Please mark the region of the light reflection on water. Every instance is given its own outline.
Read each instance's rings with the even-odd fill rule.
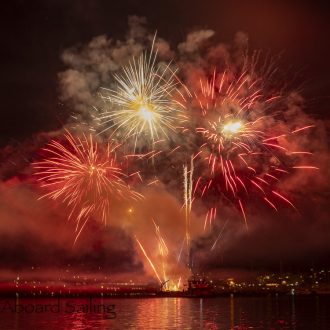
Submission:
[[[92,304],[88,298],[72,299],[40,298],[0,299],[0,329],[22,329],[26,330],[39,329],[55,330],[60,329],[74,330],[91,329],[235,329],[239,330],[248,329],[330,329],[330,296],[302,296],[234,297],[227,297],[202,299],[196,298],[132,298],[128,299],[118,298],[93,298]],[[55,311],[29,312],[25,310],[19,313],[9,310],[16,305],[26,306],[43,306],[47,305],[58,306]],[[81,306],[108,306],[115,305],[116,318],[110,319],[113,315],[108,309],[103,312],[87,310],[81,311]]]

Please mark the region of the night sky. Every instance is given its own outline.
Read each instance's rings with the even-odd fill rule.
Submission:
[[[247,236],[236,223],[229,229],[223,243],[224,249],[218,254],[208,256],[205,251],[214,237],[201,237],[196,240],[194,247],[199,258],[199,268],[207,270],[239,267],[249,269],[279,269],[279,265],[292,269],[308,268],[314,265],[329,265],[330,245],[330,226],[327,201],[329,197],[328,144],[326,131],[328,127],[330,92],[330,47],[329,42],[330,22],[326,3],[321,1],[246,1],[212,0],[196,1],[178,0],[159,1],[53,0],[20,1],[14,0],[2,4],[1,15],[1,93],[0,176],[2,180],[0,192],[0,270],[25,268],[42,263],[45,268],[60,267],[69,263],[93,271],[101,265],[107,270],[126,273],[130,271],[142,272],[142,262],[134,252],[134,243],[131,238],[129,225],[104,229],[96,224],[89,224],[89,235],[82,236],[77,249],[72,248],[71,224],[67,224],[65,212],[48,201],[37,202],[38,192],[30,182],[31,170],[28,163],[36,156],[36,146],[40,146],[49,139],[48,134],[63,127],[74,110],[71,103],[63,100],[59,73],[68,69],[68,63],[64,63],[61,57],[66,50],[74,46],[82,47],[93,38],[102,35],[115,39],[123,39],[127,31],[128,17],[133,15],[146,18],[148,30],[165,39],[173,49],[185,39],[189,32],[204,29],[216,31],[212,42],[231,43],[238,31],[244,31],[249,37],[249,48],[268,50],[273,54],[284,52],[281,70],[295,76],[294,85],[304,97],[304,112],[310,115],[322,126],[317,138],[321,146],[316,158],[320,171],[314,178],[305,180],[295,192],[300,215],[288,211],[275,215],[264,209],[256,211],[257,202],[251,208],[251,221],[256,223]],[[160,194],[169,207],[159,221],[165,225],[166,215],[176,216],[177,195],[164,190]],[[137,206],[137,217],[142,219],[158,211],[155,206]],[[151,193],[147,193],[155,205],[159,202]],[[224,215],[232,212],[224,209]],[[110,243],[121,241],[122,245]]]
[[[216,33],[216,38],[224,42],[231,40],[237,31],[246,31],[249,35],[251,48],[271,49],[274,53],[285,50],[287,63],[303,71],[301,82],[311,105],[307,110],[323,118],[327,117],[330,83],[330,70],[328,62],[330,47],[327,41],[329,33],[329,20],[327,16],[326,2],[318,1],[210,1],[121,1],[113,3],[112,1],[75,1],[24,1],[11,1],[2,5],[1,29],[2,33],[1,71],[3,79],[1,85],[2,112],[1,129],[1,145],[10,139],[24,138],[35,132],[53,129],[61,126],[61,122],[68,116],[69,110],[58,101],[57,86],[57,73],[63,69],[60,56],[64,49],[78,43],[83,43],[98,35],[105,34],[111,37],[122,37],[127,29],[127,17],[131,15],[146,16],[151,30],[157,30],[160,35],[173,44],[178,43],[191,29],[202,28],[213,29]]]

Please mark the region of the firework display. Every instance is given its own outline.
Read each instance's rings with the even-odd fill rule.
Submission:
[[[276,70],[273,65],[263,65],[267,68],[258,71],[258,61],[247,56],[240,68],[235,70],[228,66],[224,69],[207,74],[200,73],[199,84],[189,82],[171,69],[171,64],[157,63],[157,52],[152,48],[149,54],[143,51],[139,57],[134,57],[113,75],[113,88],[102,88],[102,98],[106,100],[106,109],[98,117],[103,127],[97,136],[101,142],[97,142],[93,136],[65,134],[65,141],[52,140],[43,151],[46,157],[34,164],[38,181],[47,192],[42,196],[65,203],[70,210],[69,218],[77,218],[76,240],[90,217],[99,218],[106,225],[113,203],[121,199],[138,200],[143,196],[131,189],[128,183],[130,164],[135,163],[135,168],[140,166],[148,180],[142,180],[139,171],[135,171],[145,188],[162,181],[162,175],[154,172],[157,164],[169,159],[171,163],[168,168],[183,168],[183,206],[182,219],[184,230],[179,251],[171,252],[160,231],[160,226],[153,220],[160,266],[155,261],[155,257],[142,243],[142,238],[134,236],[136,242],[156,278],[166,289],[170,270],[166,267],[171,254],[176,254],[177,265],[182,261],[189,270],[192,266],[191,248],[193,239],[191,234],[193,206],[195,200],[209,201],[204,221],[201,225],[202,232],[212,231],[213,225],[221,212],[221,200],[225,199],[238,210],[248,229],[248,213],[245,208],[249,200],[260,200],[277,212],[283,203],[295,208],[293,200],[279,189],[281,182],[295,171],[318,169],[307,160],[311,152],[290,148],[300,144],[290,143],[315,125],[300,127],[285,125],[282,117],[283,99],[282,91],[268,87]],[[229,220],[227,219],[218,233],[210,251],[216,248]],[[116,158],[116,151],[130,150],[133,140],[134,152],[121,159]],[[164,141],[169,142],[166,151],[161,149]],[[180,286],[181,276],[177,276],[176,289]],[[137,151],[140,141],[145,149]],[[152,158],[152,167],[147,165]],[[103,136],[104,131],[108,133],[107,138]]]

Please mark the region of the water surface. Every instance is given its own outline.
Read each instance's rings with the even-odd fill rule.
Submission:
[[[22,329],[26,330],[43,329],[51,330],[65,329],[69,330],[96,329],[249,329],[330,329],[330,296],[269,296],[267,297],[242,297],[198,298],[93,298],[66,299],[48,298],[42,298],[0,299],[0,329]]]

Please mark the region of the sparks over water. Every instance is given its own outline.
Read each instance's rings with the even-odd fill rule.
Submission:
[[[45,159],[34,164],[40,184],[49,191],[43,196],[66,203],[70,211],[70,219],[73,215],[77,218],[76,240],[89,218],[95,216],[107,222],[113,201],[119,198],[141,199],[141,195],[131,190],[128,183],[130,168],[134,169],[146,189],[161,188],[170,182],[176,189],[181,192],[183,186],[183,205],[184,217],[179,235],[173,247],[166,225],[161,228],[156,220],[156,213],[152,218],[156,242],[151,245],[140,237],[135,239],[150,269],[164,288],[168,289],[175,278],[175,287],[179,287],[183,273],[179,266],[184,264],[185,270],[193,268],[193,241],[197,229],[191,225],[192,205],[202,205],[201,209],[206,213],[205,220],[198,222],[203,236],[216,229],[224,206],[230,205],[234,211],[238,211],[247,230],[249,217],[248,200],[259,200],[277,213],[283,204],[296,210],[293,194],[281,191],[281,182],[292,173],[299,171],[312,171],[318,168],[308,161],[312,153],[304,150],[305,143],[296,143],[302,135],[316,126],[307,122],[291,125],[284,120],[285,109],[282,92],[269,86],[277,69],[271,62],[265,62],[259,71],[257,56],[245,57],[242,64],[229,63],[223,71],[223,65],[216,66],[220,71],[210,71],[206,60],[196,64],[196,60],[185,59],[179,63],[186,72],[198,67],[192,75],[176,71],[171,63],[158,62],[158,53],[154,49],[154,39],[150,53],[145,51],[130,60],[114,74],[112,88],[102,88],[102,98],[106,101],[107,109],[97,115],[102,127],[97,138],[103,142],[98,142],[91,136],[75,137],[68,133],[63,142],[53,140],[44,150]],[[121,150],[134,150],[121,161],[116,156],[118,144],[111,143],[112,139],[123,142]],[[217,233],[210,249],[210,253],[220,245],[228,219]],[[183,184],[179,178],[183,167]],[[138,222],[138,218],[131,217],[129,221]],[[191,155],[190,164],[186,161],[187,155]],[[203,200],[199,204],[195,203],[196,198]],[[132,213],[131,205],[128,212]]]

